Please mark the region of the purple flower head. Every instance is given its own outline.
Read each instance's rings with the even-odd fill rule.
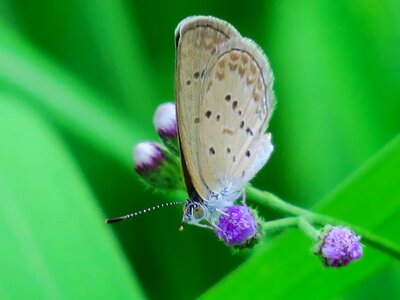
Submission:
[[[246,206],[240,205],[235,206],[229,206],[225,208],[224,213],[226,214],[221,214],[219,218],[218,227],[215,231],[218,237],[224,241],[227,245],[232,246],[240,246],[248,247],[254,245],[253,240],[255,240],[257,236],[257,231],[258,227],[257,222],[254,216],[250,210]]]
[[[166,103],[159,105],[155,113],[153,121],[159,135],[163,139],[177,138],[177,123],[175,105],[174,103]]]
[[[135,169],[139,175],[149,172],[157,170],[161,164],[165,157],[165,156],[160,146],[155,143],[151,142],[141,142],[135,146],[133,153],[133,158],[135,165]]]
[[[346,228],[342,227],[336,227],[326,226],[323,230],[323,234],[321,242],[319,246],[318,253],[323,259],[327,266],[335,267],[339,267],[344,266],[348,264],[352,261],[361,258],[363,254],[362,251],[362,246],[360,242],[360,237],[350,230]]]

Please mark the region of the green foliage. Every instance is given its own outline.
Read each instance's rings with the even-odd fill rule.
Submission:
[[[1,195],[0,210],[2,232],[0,236],[1,248],[0,258],[2,278],[1,299],[64,299],[137,298],[143,297],[140,286],[110,229],[103,225],[104,215],[95,203],[93,196],[79,168],[68,152],[66,146],[55,132],[33,111],[20,104],[7,94],[1,94],[0,111],[0,133],[3,145],[0,150],[0,191]]]
[[[202,298],[205,299],[220,299],[225,296],[234,299],[243,299],[250,294],[258,298],[267,292],[269,299],[286,299],[293,295],[293,289],[299,298],[307,298],[308,293],[313,290],[313,297],[320,299],[333,299],[351,287],[358,284],[364,279],[371,276],[382,268],[387,267],[393,260],[386,255],[369,246],[365,248],[365,258],[339,271],[324,268],[318,259],[312,256],[309,250],[312,246],[309,239],[302,235],[298,232],[288,232],[275,239],[273,244],[267,241],[258,250],[255,254],[231,274],[221,281]],[[400,197],[400,177],[396,176],[400,167],[400,135],[389,145],[367,165],[326,198],[319,202],[315,210],[346,220],[354,224],[358,224],[400,244],[400,238],[398,234],[398,221],[400,217],[400,207],[397,201]],[[380,213],[376,214],[377,201],[379,201]]]
[[[366,228],[398,244],[399,210],[399,138],[395,139],[358,171],[337,188],[336,187],[399,133],[400,91],[400,5],[398,1],[274,1],[270,2],[254,1],[240,7],[229,1],[178,2],[49,0],[42,5],[24,0],[2,0],[0,14],[0,224],[1,299],[95,299],[114,298],[191,299],[205,293],[202,298],[264,298],[268,299],[299,298],[348,299],[399,298],[399,264],[392,258],[368,246],[363,259],[347,268],[327,271],[309,251],[311,242],[295,230],[267,239],[253,250],[234,255],[210,232],[188,226],[182,234],[176,231],[182,216],[180,207],[174,207],[112,227],[104,224],[104,219],[147,207],[164,201],[185,199],[185,193],[155,194],[140,183],[132,171],[131,148],[140,140],[157,138],[152,123],[152,116],[157,104],[174,99],[174,28],[182,18],[195,14],[215,15],[230,22],[244,35],[256,40],[268,55],[275,73],[278,105],[270,124],[275,151],[270,162],[254,181],[254,186],[270,191],[304,206],[313,205],[316,210]],[[268,221],[275,216],[273,211],[258,207]]]

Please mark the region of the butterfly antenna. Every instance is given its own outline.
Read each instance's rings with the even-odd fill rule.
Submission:
[[[139,215],[165,207],[167,207],[173,205],[180,204],[182,205],[186,203],[186,202],[177,201],[174,201],[162,204],[161,204],[145,209],[132,213],[122,216],[110,219],[107,219],[105,222],[108,224],[114,223],[126,220],[127,219],[138,216]]]

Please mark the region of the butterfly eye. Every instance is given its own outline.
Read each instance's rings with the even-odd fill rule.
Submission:
[[[204,210],[203,207],[199,206],[196,206],[193,211],[193,217],[194,215],[195,219],[199,219],[203,218],[204,214]]]

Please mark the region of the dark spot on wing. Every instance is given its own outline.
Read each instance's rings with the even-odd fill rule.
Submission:
[[[233,101],[232,105],[232,109],[235,110],[237,108],[238,102],[237,101]]]

